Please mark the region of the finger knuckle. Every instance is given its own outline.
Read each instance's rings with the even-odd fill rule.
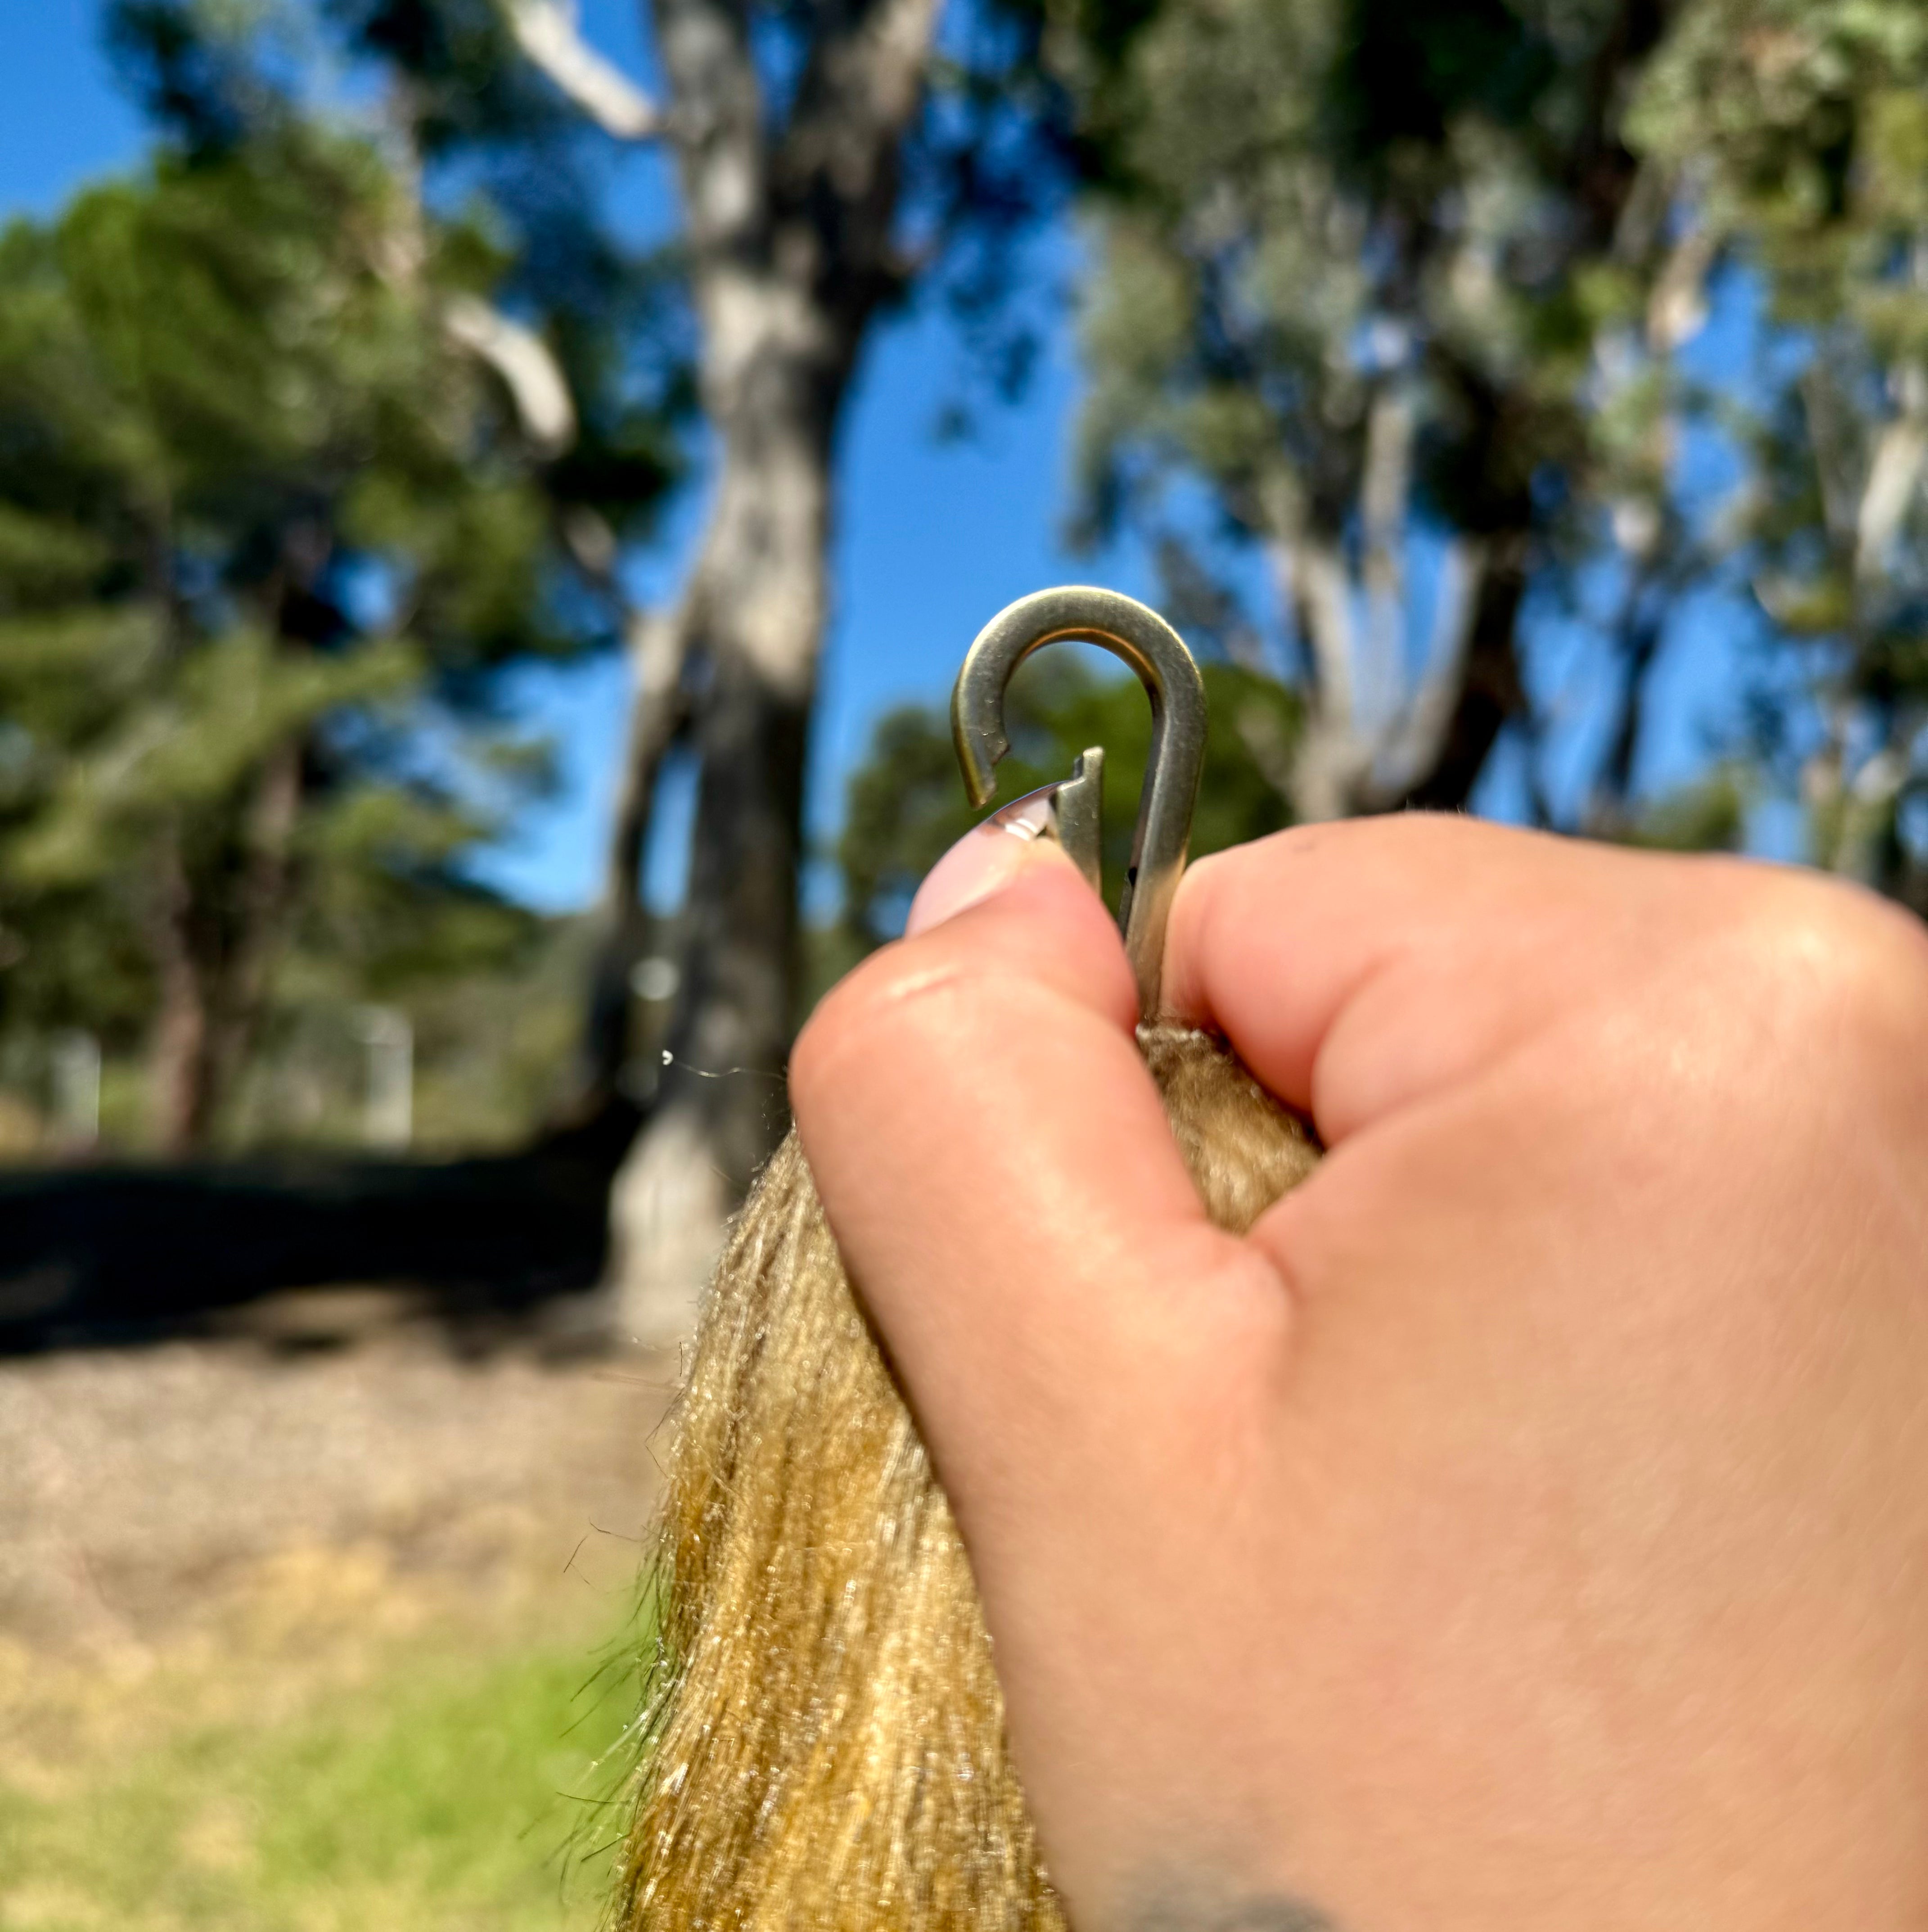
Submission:
[[[796,1103],[805,1108],[834,1077],[834,1070],[875,1034],[877,1016],[894,998],[892,988],[902,970],[898,948],[874,953],[848,974],[820,1000],[793,1045],[790,1065],[790,1087]]]
[[[1747,884],[1738,929],[1744,971],[1769,988],[1789,1034],[1827,1054],[1837,1066],[1856,1072],[1885,1071],[1900,1054],[1918,1063],[1928,1045],[1928,933],[1912,916],[1861,888],[1834,880],[1765,869]]]
[[[862,1058],[879,1054],[900,1060],[945,1030],[947,1017],[959,1003],[988,999],[1001,979],[997,973],[959,961],[940,947],[895,946],[885,948],[859,964],[821,1000],[793,1048],[790,1070],[792,1097],[805,1112]]]

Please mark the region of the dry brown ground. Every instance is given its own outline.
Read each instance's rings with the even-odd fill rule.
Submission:
[[[634,1590],[639,1535],[655,1492],[652,1443],[675,1366],[663,1356],[554,1362],[513,1341],[478,1357],[453,1348],[448,1332],[387,1297],[343,1294],[293,1298],[215,1338],[0,1361],[0,1772],[35,1783],[166,1723],[179,1698],[295,1708],[374,1670],[397,1639],[515,1642],[532,1631],[582,1632],[585,1646],[617,1631]]]

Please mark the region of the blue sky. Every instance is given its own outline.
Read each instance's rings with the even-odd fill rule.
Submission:
[[[819,837],[835,829],[845,774],[880,712],[906,700],[942,700],[970,638],[1003,602],[1047,583],[1092,577],[1144,595],[1149,579],[1134,556],[1073,557],[1058,542],[1065,434],[1077,395],[1071,344],[1062,332],[1053,342],[1024,404],[992,414],[973,442],[940,442],[932,421],[958,367],[958,350],[942,316],[913,314],[889,322],[874,341],[847,419],[835,554],[835,602],[813,748],[810,818]],[[83,182],[136,161],[145,135],[100,53],[94,0],[36,0],[10,10],[7,62],[0,80],[0,212],[49,214]],[[583,905],[594,894],[624,716],[624,672],[615,661],[525,678],[517,693],[531,726],[553,736],[562,753],[560,795],[529,813],[514,836],[484,862],[490,876],[530,902],[556,910]],[[637,6],[623,0],[589,0],[585,31],[634,69],[640,64]],[[653,589],[673,583],[679,553],[699,522],[702,504],[694,491],[679,507],[664,553],[643,561],[640,574]],[[676,889],[677,800],[670,798],[652,878],[652,897],[668,898]],[[617,190],[637,226],[655,218],[661,190],[646,162]]]
[[[1143,596],[1153,589],[1144,558],[1129,544],[1099,556],[1073,555],[1060,542],[1069,430],[1075,415],[1078,381],[1068,320],[1060,322],[1024,402],[988,416],[972,442],[940,442],[932,423],[958,369],[958,348],[941,314],[914,313],[888,323],[874,339],[846,420],[834,562],[834,601],[813,749],[809,818],[819,838],[835,830],[846,774],[880,712],[907,700],[942,700],[964,649],[983,620],[1010,598],[1054,580],[1098,580]],[[97,0],[19,0],[9,10],[7,61],[0,75],[0,213],[50,214],[81,183],[137,160],[145,140],[139,118],[116,88],[97,44]],[[613,661],[524,678],[517,694],[529,725],[553,737],[561,752],[561,788],[483,861],[489,877],[532,903],[556,910],[584,905],[594,894],[625,710],[622,668]],[[1671,655],[1679,692],[1663,738],[1643,761],[1651,777],[1678,773],[1700,756],[1699,716],[1729,679],[1732,662],[1703,617]],[[644,67],[638,0],[586,0],[585,32],[632,72]],[[661,225],[669,216],[659,164],[643,156],[626,165],[613,190],[625,222],[640,230]],[[665,544],[640,566],[649,587],[667,592],[701,514],[699,493],[683,501]],[[679,884],[679,837],[688,806],[667,797],[649,881],[652,899],[672,899]],[[1504,813],[1510,786],[1504,770],[1492,773],[1481,802]],[[1065,263],[1070,246],[1048,238],[1039,259]]]

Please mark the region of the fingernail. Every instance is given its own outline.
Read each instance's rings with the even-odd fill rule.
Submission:
[[[994,815],[955,843],[925,877],[915,896],[906,922],[905,937],[913,937],[987,898],[1009,883],[1032,859],[1051,820],[1052,803],[1048,792],[1033,794]]]

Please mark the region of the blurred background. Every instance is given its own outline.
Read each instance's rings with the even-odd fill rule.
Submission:
[[[641,1643],[634,1571],[654,1473],[649,1443],[721,1222],[783,1129],[784,1055],[812,1000],[901,922],[920,874],[968,824],[943,710],[964,647],[1003,603],[1054,580],[1102,581],[1158,604],[1204,660],[1213,724],[1195,850],[1312,818],[1420,807],[1479,812],[1597,839],[1741,850],[1840,872],[1928,914],[1928,18],[1915,0],[48,0],[8,20],[0,118],[0,1928],[589,1926]],[[1148,725],[1141,694],[1099,655],[1066,648],[1021,674],[1006,797],[1107,745],[1108,839],[1127,842]]]

